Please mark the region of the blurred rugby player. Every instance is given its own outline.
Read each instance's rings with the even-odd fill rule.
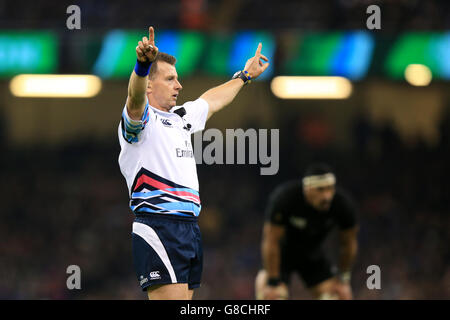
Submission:
[[[327,164],[313,164],[307,170],[302,180],[289,181],[277,187],[269,198],[263,230],[262,246],[263,268],[256,277],[255,286],[256,299],[261,300],[288,299],[288,288],[290,277],[296,271],[315,299],[340,299],[345,300],[352,299],[352,292],[350,283],[351,271],[357,252],[357,233],[358,229],[355,207],[347,193],[341,188],[336,188],[336,176]],[[336,226],[339,230],[339,254],[338,271],[325,255],[322,245],[327,237]]]

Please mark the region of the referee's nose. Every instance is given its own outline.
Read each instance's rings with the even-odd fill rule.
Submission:
[[[182,86],[180,82],[179,83],[178,79],[176,79],[175,88],[177,91],[181,91],[183,87]]]

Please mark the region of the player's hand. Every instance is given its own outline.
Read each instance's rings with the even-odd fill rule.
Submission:
[[[137,59],[141,62],[152,62],[155,60],[158,53],[158,49],[155,45],[155,40],[154,31],[153,27],[149,27],[149,38],[145,37],[142,38],[142,41],[139,41],[138,45],[136,48]]]
[[[336,281],[336,284],[334,288],[334,292],[338,295],[340,301],[341,300],[351,300],[353,299],[351,286],[347,283],[343,283],[339,281]]]
[[[285,284],[282,283],[277,286],[272,286],[266,285],[263,291],[263,299],[266,300],[283,300],[288,298],[288,293],[287,288]]]
[[[255,79],[267,69],[269,65],[268,60],[268,58],[261,54],[262,45],[260,42],[259,44],[256,51],[254,56],[248,60],[243,70],[248,71],[248,72],[251,77],[251,79]],[[266,60],[266,63],[262,62]]]

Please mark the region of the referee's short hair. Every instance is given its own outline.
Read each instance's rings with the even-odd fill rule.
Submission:
[[[162,52],[158,52],[156,58],[152,64],[150,68],[149,75],[149,79],[153,79],[156,74],[157,70],[157,65],[159,61],[162,61],[168,63],[172,65],[175,65],[176,61],[177,61],[175,57],[169,54]]]
[[[305,177],[316,175],[321,175],[329,173],[334,173],[333,169],[327,164],[325,163],[315,163],[311,164],[306,168],[304,176]]]

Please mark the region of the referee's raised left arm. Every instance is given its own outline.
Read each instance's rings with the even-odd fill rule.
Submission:
[[[209,109],[207,118],[233,101],[237,94],[244,85],[254,79],[255,79],[266,70],[269,65],[268,58],[261,54],[262,45],[260,42],[254,56],[248,60],[243,70],[236,73],[232,80],[211,89],[210,89],[199,97],[202,98],[208,102]]]

